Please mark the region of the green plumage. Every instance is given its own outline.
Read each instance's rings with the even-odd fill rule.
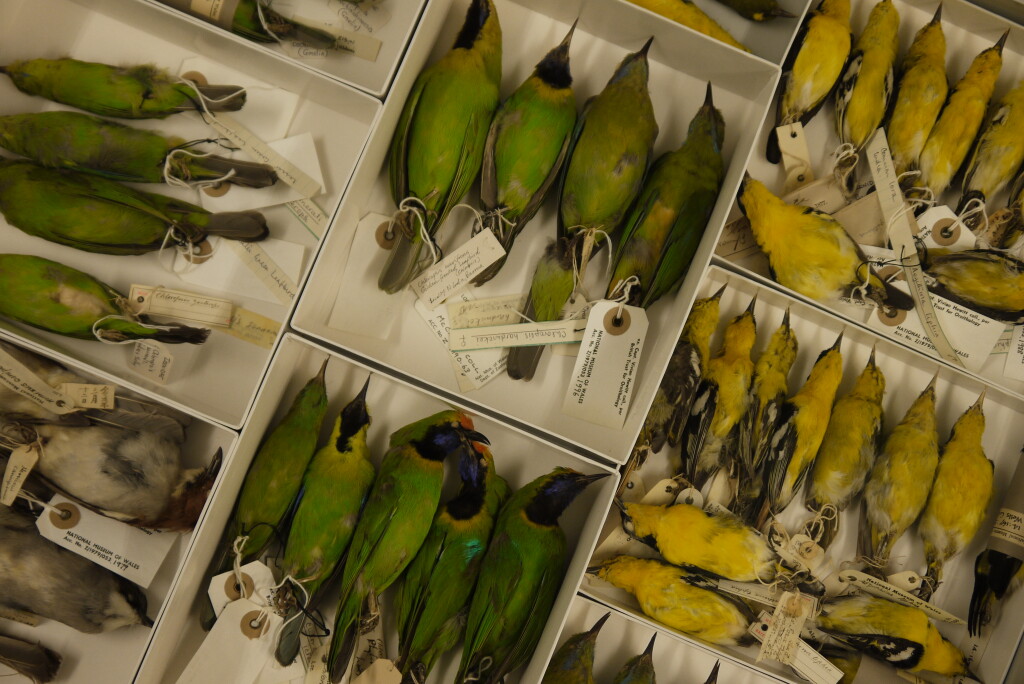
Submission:
[[[630,303],[647,307],[665,294],[675,289],[686,274],[715,205],[724,175],[722,148],[725,126],[721,114],[714,106],[709,83],[706,100],[690,124],[687,139],[679,149],[661,156],[654,164],[620,237],[608,291],[610,296],[619,283],[635,275],[640,279],[640,286],[630,289]]]
[[[370,593],[378,595],[393,583],[411,562],[426,538],[440,498],[444,472],[444,460],[450,455],[470,449],[469,440],[483,437],[472,431],[472,423],[468,416],[456,410],[447,410],[420,420],[392,434],[389,449],[382,462],[362,515],[355,529],[341,579],[340,603],[335,620],[328,661],[332,681],[338,682],[346,672],[354,649],[358,623]]]
[[[329,33],[286,18],[272,9],[269,2],[259,8],[257,4],[261,0],[239,0],[232,20],[231,31],[252,41],[264,43],[274,43],[283,40],[299,41],[312,48],[328,49],[336,47],[337,39]],[[351,4],[357,4],[362,0],[346,0]]]
[[[425,232],[433,237],[451,210],[467,192],[479,173],[485,141],[491,120],[499,102],[502,44],[498,16],[491,0],[473,0],[452,50],[419,75],[407,99],[392,140],[389,155],[390,190],[396,206],[409,197],[419,199],[412,206],[426,209]],[[402,211],[395,222],[396,241],[378,281],[379,288],[389,293],[398,292],[428,265],[419,222],[410,211]]]
[[[464,633],[468,604],[493,527],[498,510],[510,494],[508,485],[495,471],[493,458],[487,448],[476,443],[476,453],[465,452],[460,467],[462,488],[458,495],[439,509],[426,540],[408,569],[397,601],[400,650],[399,664],[406,682],[424,682],[439,656],[457,645]]]
[[[111,342],[138,339],[147,339],[170,343],[203,343],[209,335],[210,330],[180,325],[149,327],[142,316],[137,323],[130,315],[124,295],[88,274],[48,259],[30,255],[0,254],[0,316],[4,316],[44,330],[71,337],[94,340],[97,335]]]
[[[657,634],[655,633],[644,652],[628,660],[614,678],[612,684],[657,684],[653,662],[653,649]]]
[[[245,104],[245,90],[235,86],[197,86],[198,91],[178,78],[153,65],[122,67],[63,58],[15,61],[0,69],[10,77],[17,88],[25,93],[42,97],[103,116],[119,118],[162,118],[177,112],[201,110],[200,93],[206,98],[207,108],[211,111],[237,111]]]
[[[455,682],[463,682],[475,676],[480,684],[495,684],[527,661],[534,651],[564,577],[567,549],[566,536],[558,524],[559,515],[588,484],[605,475],[586,476],[567,468],[559,467],[527,484],[513,495],[499,513],[492,539],[485,556],[469,610],[464,650]]]
[[[264,217],[258,212],[228,212],[213,214],[195,205],[158,194],[142,192],[101,177],[41,167],[33,162],[0,160],[0,210],[9,223],[31,235],[89,252],[126,255],[140,254],[160,249],[164,245],[168,230],[173,230],[168,243],[196,243],[213,234],[235,239],[260,240],[269,233]]]
[[[286,583],[283,598],[278,600],[287,608],[289,618],[299,612],[304,594],[310,597],[305,607],[315,605],[327,580],[331,577],[348,546],[368,492],[375,477],[375,467],[369,459],[367,435],[372,420],[365,404],[368,379],[362,390],[341,412],[335,421],[328,443],[317,451],[304,474],[297,507],[290,526],[281,566],[281,576],[290,576],[303,585],[305,592]],[[296,617],[283,628],[276,653],[280,664],[287,665],[294,661],[299,649],[299,636],[305,619]]]
[[[556,651],[550,660],[541,684],[595,684],[593,670],[596,640],[601,629],[611,614],[610,611],[600,618],[590,630],[570,636]]]

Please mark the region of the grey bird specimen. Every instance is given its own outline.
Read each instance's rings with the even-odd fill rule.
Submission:
[[[44,684],[53,680],[59,670],[62,660],[61,655],[41,645],[10,636],[0,635],[0,664],[9,668],[29,679],[35,684]]]
[[[80,413],[57,414],[52,412],[5,385],[0,385],[0,414],[4,419],[22,422],[59,422],[67,424],[76,424],[85,425],[89,423]],[[52,387],[57,387],[62,383],[88,383],[89,381],[55,362],[0,340],[0,350],[4,351],[30,370]]]

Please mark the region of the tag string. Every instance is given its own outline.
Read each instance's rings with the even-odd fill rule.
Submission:
[[[637,275],[632,275],[625,279],[618,281],[612,291],[610,300],[618,302],[618,309],[614,321],[617,325],[621,323],[624,309],[626,303],[629,299],[632,289],[640,286],[640,280]],[[615,295],[621,291],[621,294]]]
[[[57,508],[27,492],[21,489],[16,495],[16,496],[25,500],[32,504],[37,505],[46,511],[56,515],[63,520],[67,519],[71,516],[71,512],[69,511]]]
[[[399,205],[396,214],[396,219],[398,213],[407,212],[412,213],[418,224],[420,237],[427,246],[430,252],[432,264],[436,264],[440,261],[441,255],[440,250],[427,230],[425,222],[427,210],[423,201],[416,197],[411,196],[402,200]],[[411,240],[413,235],[406,233],[406,237]],[[393,232],[386,237],[393,237]],[[414,204],[418,204],[419,208],[412,206]],[[391,225],[396,224],[393,218]]]
[[[308,591],[301,582],[299,582],[293,575],[288,574],[277,584],[270,588],[276,590],[282,588],[286,582],[290,581],[294,585],[298,587],[301,591],[303,596],[303,600],[299,606],[299,611],[290,617],[281,625],[282,631],[286,625],[298,618],[306,614],[306,608],[309,604],[310,598]]]
[[[583,242],[580,257],[577,262],[575,246],[572,246],[572,265],[574,286],[572,294],[581,293],[589,300],[589,296],[583,285],[585,275],[596,238],[598,234],[604,235],[605,239],[610,242],[610,236],[600,227],[586,227],[582,225],[571,226],[568,230],[581,229],[578,235],[582,235]]]
[[[989,219],[984,200],[975,197],[967,202],[962,213],[957,218],[957,222],[961,224],[965,229],[970,230],[967,223],[979,215],[981,219],[981,228],[979,232],[985,233],[989,226]]]
[[[484,228],[484,219],[493,217],[496,221],[492,230],[503,246],[517,223],[505,216],[505,213],[511,209],[507,206],[502,206],[485,212],[480,220],[479,225],[474,227],[473,236]]]
[[[181,147],[170,150],[164,159],[163,176],[165,183],[170,186],[192,189],[198,189],[217,186],[238,174],[233,168],[219,178],[207,180],[192,180],[186,164],[175,166],[174,162],[177,157],[203,158],[212,156],[212,153],[196,153]],[[174,174],[175,167],[179,169],[183,177]]]
[[[484,673],[490,668],[493,663],[493,658],[490,656],[486,656],[482,658],[475,674],[467,674],[464,679],[465,682],[478,681],[482,679]]]
[[[851,174],[854,173],[856,166],[859,161],[859,155],[852,143],[847,142],[840,144],[833,154],[836,159],[833,171],[833,176],[838,186],[843,194],[848,197],[852,194],[848,189],[847,182]]]
[[[168,229],[158,251],[158,260],[165,271],[178,275],[191,272],[200,262],[196,262],[196,244],[190,238],[179,231],[176,225],[172,225]],[[175,270],[174,265],[175,258],[173,254],[169,263],[162,256],[171,241],[175,243],[175,252],[189,263],[182,271]],[[210,251],[204,255],[203,262],[207,261],[216,253],[217,247],[207,241]]]
[[[483,215],[473,206],[467,203],[458,203],[452,207],[452,212],[458,208],[465,208],[472,212],[474,216],[474,222],[472,232],[473,235],[477,234],[483,226]]]
[[[209,109],[209,104],[216,104],[228,101],[236,97],[241,93],[246,91],[244,87],[240,87],[235,91],[223,96],[219,98],[212,98],[202,93],[198,85],[195,81],[181,77],[180,76],[177,81],[178,83],[189,86],[194,92],[198,98],[198,103],[201,108],[201,115],[206,122],[206,115],[216,117]],[[259,1],[257,5],[259,8]]]
[[[256,3],[258,18],[263,29],[279,44],[283,44],[282,39],[270,29],[263,12],[263,0],[257,0]],[[266,1],[269,7],[269,0]]]
[[[243,579],[243,575],[241,568],[242,550],[250,538],[246,535],[236,537],[232,545],[233,561],[232,572],[233,572],[240,596],[244,598],[249,598],[245,594],[245,587]]]

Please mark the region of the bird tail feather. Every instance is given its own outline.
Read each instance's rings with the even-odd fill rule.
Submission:
[[[222,212],[210,215],[209,220],[204,229],[209,235],[214,235],[228,239],[250,242],[261,241],[268,237],[270,231],[265,218],[259,211],[243,211],[241,212]]]
[[[538,344],[538,346],[514,347],[509,350],[507,361],[507,373],[512,379],[530,381],[534,375],[539,364],[540,358],[545,347]],[[533,306],[531,294],[527,301],[525,316],[530,319],[534,318],[535,311]]]

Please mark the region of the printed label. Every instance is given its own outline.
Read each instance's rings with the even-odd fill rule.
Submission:
[[[13,504],[24,482],[28,477],[40,457],[40,446],[38,442],[34,443],[17,447],[10,453],[0,489],[0,504],[8,506]]]
[[[173,362],[173,357],[162,344],[156,342],[139,340],[133,345],[133,352],[128,364],[131,369],[137,373],[161,384],[165,384],[169,381]]]
[[[874,596],[889,599],[901,604],[918,608],[937,620],[953,624],[967,624],[963,620],[924,601],[920,598],[876,578],[859,571],[849,570],[844,570],[839,573],[842,580],[853,585]]]
[[[506,254],[504,250],[491,231],[484,229],[424,272],[410,283],[410,287],[429,309],[435,308],[453,294],[467,285],[474,278]]]
[[[77,409],[71,400],[56,389],[52,387],[7,352],[0,347],[0,385],[23,396],[43,408],[57,414],[64,414],[72,412]]]
[[[452,328],[470,328],[516,324],[523,320],[520,314],[524,309],[528,294],[526,293],[465,301],[457,300],[448,303],[448,314]]]
[[[116,407],[116,386],[110,384],[63,383],[59,387],[60,392],[71,399],[77,408],[90,409],[103,409],[110,410]]]
[[[1019,512],[1024,511],[1024,467],[1018,459],[1013,476],[1007,489],[1000,507],[1000,513],[997,518],[993,531],[989,538],[988,548],[995,550],[1020,560],[1024,560],[1024,548],[1019,544],[1019,539],[1022,532],[1021,527],[1023,515]],[[1003,528],[1000,533],[996,535],[995,528]]]
[[[917,220],[920,230],[918,237],[923,240],[925,247],[932,249],[942,249],[955,252],[975,248],[976,237],[950,208],[944,205],[938,205],[930,208],[920,215]]]
[[[480,387],[504,372],[508,360],[502,350],[481,350],[472,352],[454,351],[449,347],[451,330],[446,308],[439,308],[430,312],[421,300],[417,300],[413,306],[443,345],[449,348],[449,353],[452,359],[461,391],[470,391]],[[470,301],[471,295],[467,292],[461,292],[455,296],[462,301]]]
[[[163,316],[215,326],[228,326],[231,322],[233,303],[227,300],[188,292],[144,285],[132,284],[129,295],[130,306],[136,313]]]
[[[224,332],[235,337],[265,349],[272,349],[280,331],[281,324],[274,320],[237,306],[233,313],[230,326]]]
[[[537,346],[553,344],[564,344],[582,341],[586,325],[584,321],[564,320],[543,322],[476,328],[456,329],[452,331],[452,336],[449,345],[452,351],[490,349],[523,346]]]
[[[297,286],[290,276],[282,269],[258,243],[248,242],[242,242],[235,240],[224,240],[219,244],[228,246],[246,265],[274,295],[280,303],[287,305],[293,301],[297,293]]]

